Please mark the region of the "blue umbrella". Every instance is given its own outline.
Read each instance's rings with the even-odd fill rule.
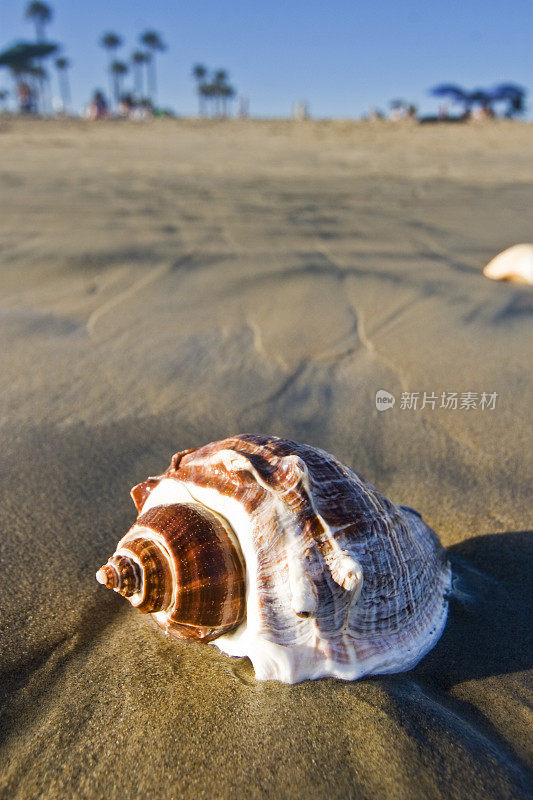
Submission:
[[[463,103],[467,99],[467,95],[464,89],[459,86],[452,84],[441,84],[431,89],[430,94],[437,97],[449,97],[452,102],[456,102]]]
[[[481,105],[488,105],[492,99],[491,94],[487,91],[479,88],[467,94],[467,98],[470,103],[473,104],[479,103]]]
[[[515,84],[501,84],[491,89],[491,96],[493,100],[511,100],[515,98],[521,98],[526,94],[525,89]]]

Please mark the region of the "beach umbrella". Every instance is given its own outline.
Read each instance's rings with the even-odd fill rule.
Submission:
[[[19,69],[29,65],[32,60],[44,58],[52,54],[57,51],[58,45],[51,43],[32,43],[19,41],[0,52],[0,65],[12,69]]]
[[[452,102],[464,102],[467,98],[467,93],[460,86],[453,84],[440,84],[430,90],[430,94],[437,97],[449,97]]]
[[[41,42],[36,43],[19,41],[0,52],[0,67],[5,67],[9,69],[18,85],[22,86],[20,80],[23,75],[32,75],[37,79],[41,98],[41,103],[44,111],[44,84],[47,76],[40,61],[58,51],[58,45],[53,43]]]
[[[501,84],[491,89],[491,97],[495,100],[506,100],[525,96],[525,90],[521,87],[515,84]]]
[[[467,94],[468,101],[472,104],[479,104],[483,106],[489,105],[492,98],[490,93],[488,91],[481,89],[477,89]]]
[[[505,116],[509,118],[523,113],[525,106],[525,99],[527,92],[523,87],[515,84],[500,84],[492,89],[490,93],[491,100],[494,102],[507,102],[508,106]]]

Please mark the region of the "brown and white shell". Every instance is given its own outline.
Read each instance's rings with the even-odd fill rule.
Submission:
[[[349,679],[410,669],[436,644],[445,626],[451,575],[443,547],[416,511],[393,503],[327,452],[277,437],[245,434],[175,454],[167,471],[136,486],[131,493],[140,516],[118,545],[115,553],[96,575],[98,580],[127,597],[134,606],[151,614],[164,631],[182,638],[211,642],[228,655],[250,657],[258,679],[276,679],[290,683],[328,676]]]

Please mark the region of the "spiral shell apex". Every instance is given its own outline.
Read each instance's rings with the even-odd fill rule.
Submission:
[[[250,657],[258,679],[278,679],[289,683],[328,676],[352,680],[367,674],[399,672],[412,668],[437,642],[445,625],[451,576],[443,547],[415,510],[393,504],[334,457],[318,449],[275,437],[242,435],[176,454],[165,473],[135,486],[131,493],[140,516],[118,544],[114,554],[96,575],[98,581],[126,597],[132,605],[151,615],[166,632],[185,639],[211,642],[228,655]]]
[[[245,617],[245,570],[241,554],[228,529],[221,519],[206,509],[190,504],[169,504],[152,508],[139,516],[135,524],[119,543],[115,553],[97,574],[97,580],[128,598],[131,603],[145,613],[152,613],[157,623],[166,631],[182,638],[209,641],[238,625]]]

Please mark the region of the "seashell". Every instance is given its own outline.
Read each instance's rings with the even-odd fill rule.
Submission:
[[[496,280],[506,280],[533,285],[533,244],[518,244],[507,249],[496,256],[484,267],[483,274],[487,277]]]
[[[329,676],[345,679],[410,670],[437,643],[446,623],[451,574],[441,542],[416,511],[393,503],[340,462],[322,450],[276,437],[244,434],[176,454],[164,474],[145,480],[130,492],[140,516],[118,544],[115,553],[97,574],[97,580],[128,598],[131,604],[152,616],[165,632],[184,639],[211,642],[227,655],[250,657],[258,680],[275,679],[289,683]]]

